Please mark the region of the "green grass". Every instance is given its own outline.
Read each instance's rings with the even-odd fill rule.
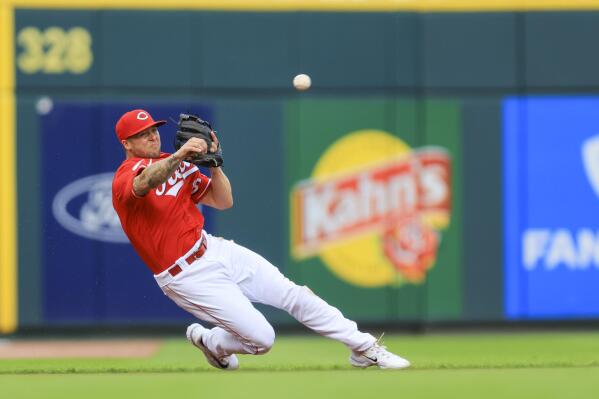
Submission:
[[[182,340],[167,340],[157,355],[148,359],[60,359],[38,360],[0,360],[0,397],[5,398],[152,398],[180,397],[231,398],[362,398],[378,393],[390,397],[429,398],[599,398],[599,333],[561,334],[505,334],[501,335],[477,334],[409,336],[386,336],[385,341],[389,348],[414,362],[411,369],[400,371],[352,369],[347,362],[348,352],[341,344],[316,336],[304,337],[279,337],[272,351],[265,356],[240,356],[241,370],[231,373],[221,372],[208,366],[201,353]]]

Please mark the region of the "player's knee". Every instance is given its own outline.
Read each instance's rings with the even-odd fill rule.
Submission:
[[[259,333],[252,337],[252,343],[255,348],[255,354],[259,355],[269,352],[273,345],[275,340],[275,334],[274,329],[268,324],[261,328]]]

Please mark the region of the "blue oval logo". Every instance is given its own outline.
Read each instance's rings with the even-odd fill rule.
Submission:
[[[74,181],[63,188],[55,195],[52,206],[53,215],[61,226],[75,234],[90,239],[114,243],[130,243],[122,228],[117,214],[112,205],[112,182],[114,173],[103,173],[90,176]],[[73,210],[69,205],[73,200],[82,198],[83,202],[82,205]]]

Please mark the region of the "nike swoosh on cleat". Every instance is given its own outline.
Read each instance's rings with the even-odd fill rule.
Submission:
[[[378,359],[375,357],[369,357],[364,355],[362,355],[366,358],[375,363],[377,363]]]

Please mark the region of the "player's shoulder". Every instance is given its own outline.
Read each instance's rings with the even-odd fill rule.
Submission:
[[[123,161],[117,169],[115,173],[115,177],[124,173],[130,172],[134,172],[137,169],[143,164],[148,162],[148,160],[144,158],[128,158]]]

